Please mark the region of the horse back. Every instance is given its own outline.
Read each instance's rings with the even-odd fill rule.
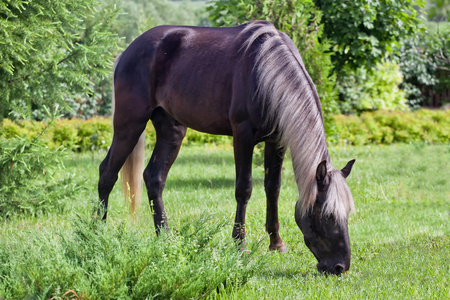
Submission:
[[[116,68],[115,77],[116,86],[118,81],[124,81],[130,90],[146,99],[146,109],[150,111],[157,107],[161,107],[176,120],[187,126],[200,131],[218,134],[232,135],[232,127],[230,118],[234,111],[239,111],[243,118],[258,118],[259,114],[253,115],[254,108],[248,108],[255,86],[252,75],[253,62],[249,56],[243,55],[242,46],[248,36],[240,34],[245,29],[245,24],[240,26],[219,28],[205,27],[173,26],[161,26],[150,29],[135,40],[130,45],[124,52]]]

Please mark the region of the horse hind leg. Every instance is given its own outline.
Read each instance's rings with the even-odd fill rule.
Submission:
[[[119,133],[115,131],[111,147],[106,157],[100,165],[99,170],[99,174],[100,176],[98,186],[98,190],[100,201],[102,206],[99,210],[100,215],[100,209],[105,209],[102,219],[106,219],[109,195],[115,184],[118,178],[118,174],[128,157],[132,152],[139,140],[141,135],[145,128],[145,124],[136,127],[130,126],[126,127],[127,134]]]
[[[116,89],[116,96],[114,118],[113,122],[114,132],[112,144],[110,149],[106,157],[100,165],[99,170],[99,175],[98,190],[101,207],[98,211],[99,216],[102,208],[104,209],[103,220],[107,218],[107,211],[109,195],[115,184],[118,178],[118,173],[137,144],[141,136],[144,131],[149,118],[146,106],[142,107],[142,103],[145,103],[146,96],[132,95],[121,89]]]
[[[186,126],[182,125],[159,108],[154,111],[151,119],[156,131],[156,143],[150,160],[144,172],[144,180],[147,188],[148,196],[153,212],[154,221],[156,234],[159,235],[161,228],[167,228],[168,225],[163,203],[162,195],[168,173],[178,154],[181,146],[182,141],[186,133]]]
[[[100,177],[98,184],[98,191],[101,207],[99,210],[99,214],[101,213],[101,209],[105,209],[102,219],[106,219],[107,213],[109,195],[115,184],[120,170],[137,143],[142,132],[138,129],[131,129],[129,137],[125,139],[119,139],[114,135],[112,144],[106,157],[100,165],[99,171]]]

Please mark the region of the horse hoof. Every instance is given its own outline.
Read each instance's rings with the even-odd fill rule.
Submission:
[[[282,247],[277,248],[278,252],[283,253],[287,253],[288,251],[287,247],[283,245]]]
[[[283,244],[279,246],[274,246],[270,245],[269,248],[269,250],[274,251],[278,251],[280,253],[287,253],[288,251],[287,247]]]
[[[251,250],[250,250],[246,248],[245,249],[241,249],[241,252],[245,254],[246,254],[246,255],[251,253]]]

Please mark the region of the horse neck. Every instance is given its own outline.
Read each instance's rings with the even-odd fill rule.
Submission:
[[[280,134],[281,143],[286,147],[290,148],[295,175],[300,195],[300,199],[304,212],[313,206],[317,193],[317,185],[315,180],[317,167],[321,161],[326,160],[330,162],[327,147],[320,103],[318,95],[313,83],[302,62],[300,56],[294,46],[290,47],[283,39],[282,35],[273,26],[266,23],[257,22],[248,24],[242,34],[246,32],[251,32],[243,46],[245,54],[254,45],[259,48],[254,52],[256,78],[258,78],[256,94],[268,112],[267,122],[271,123],[273,130],[277,129]],[[264,37],[263,42],[259,44],[253,42]],[[331,168],[331,163],[327,164]]]
[[[326,160],[328,168],[332,169],[331,162],[328,151],[327,146],[320,102],[315,88],[311,83],[309,75],[302,64],[294,65],[291,72],[296,75],[290,77],[291,81],[286,85],[287,78],[279,82],[279,86],[273,88],[272,91],[271,107],[271,111],[277,116],[281,137],[282,144],[290,149],[295,176],[299,192],[299,200],[301,205],[302,213],[306,213],[314,204],[317,194],[316,171],[318,166],[321,161]],[[274,85],[278,84],[275,80]]]
[[[284,132],[282,136],[282,142],[290,149],[295,177],[299,192],[299,197],[302,213],[306,213],[314,204],[317,194],[316,171],[320,162],[326,159],[328,168],[332,170],[331,162],[327,147],[325,134],[322,117],[319,110],[313,111],[293,114],[290,122],[287,120],[281,123],[289,122],[290,126],[285,126]]]

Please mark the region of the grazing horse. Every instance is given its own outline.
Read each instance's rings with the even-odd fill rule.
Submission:
[[[255,21],[235,27],[219,28],[176,26],[160,26],[147,31],[131,43],[116,61],[114,76],[115,111],[113,120],[114,134],[111,147],[100,167],[99,196],[105,210],[103,219],[106,219],[109,195],[118,177],[119,170],[123,167],[123,179],[127,184],[132,200],[140,195],[139,186],[142,172],[154,213],[154,221],[157,235],[167,224],[162,195],[168,172],[176,158],[188,127],[206,133],[232,136],[236,171],[235,195],[237,206],[232,237],[240,241],[244,248],[246,207],[252,193],[252,154],[255,144],[265,141],[264,165],[265,169],[264,185],[267,199],[266,229],[270,237],[270,249],[285,252],[286,248],[279,234],[278,207],[282,164],[286,149],[290,148],[299,197],[295,210],[295,220],[303,233],[305,242],[317,259],[319,271],[334,274],[345,272],[350,267],[350,248],[347,223],[348,216],[353,207],[352,195],[345,181],[355,160],[350,161],[341,171],[332,167],[327,147],[320,102],[317,92],[297,50],[287,35],[277,30],[269,22]],[[143,172],[143,164],[143,133],[149,119],[153,122],[157,138],[151,159]]]

